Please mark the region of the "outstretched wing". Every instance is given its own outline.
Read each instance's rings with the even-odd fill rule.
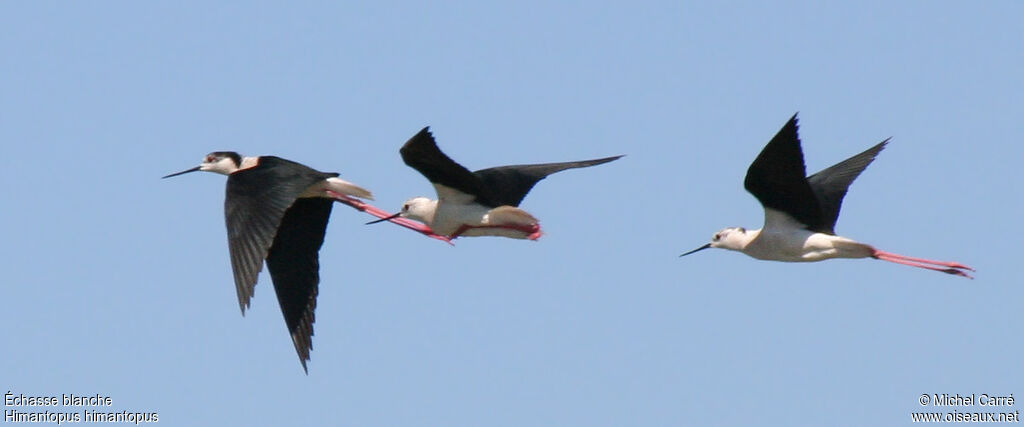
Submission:
[[[338,175],[319,172],[297,163],[271,156],[261,156],[256,166],[238,171],[229,175],[226,188],[225,213],[232,267],[240,308],[243,314],[249,305],[259,273],[286,211],[306,188],[323,179]]]
[[[319,269],[318,252],[322,245],[334,200],[323,198],[301,198],[296,200],[286,212],[281,222],[267,256],[266,261],[286,324],[303,367],[306,371],[306,363],[310,358],[309,353],[312,348],[312,339],[319,280]]]
[[[400,150],[403,161],[409,166],[418,171],[436,186],[441,185],[479,198],[483,190],[479,178],[467,169],[454,161],[442,152],[438,147],[427,126],[406,142]]]
[[[535,184],[550,175],[567,169],[589,167],[613,161],[623,157],[619,155],[605,158],[581,161],[525,165],[514,165],[497,167],[480,170],[473,173],[482,181],[487,194],[482,199],[478,196],[478,201],[490,207],[496,207],[504,205],[518,206]]]
[[[890,140],[886,139],[880,143],[856,155],[808,177],[808,183],[816,196],[822,209],[823,217],[822,229],[818,231],[834,234],[834,228],[840,212],[842,201],[850,185],[876,157]]]
[[[824,221],[818,201],[806,178],[806,170],[798,133],[797,115],[794,115],[779,131],[764,148],[749,168],[744,183],[745,189],[756,197],[765,209],[771,209],[787,214],[811,230],[820,229]],[[771,226],[768,215],[766,215],[766,229]]]

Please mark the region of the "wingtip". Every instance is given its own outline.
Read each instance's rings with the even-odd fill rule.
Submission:
[[[870,153],[871,161],[872,161],[886,148],[890,141],[892,137],[889,137],[864,151],[864,153]]]
[[[311,329],[308,336],[304,340],[300,339],[301,335],[297,335],[298,331],[292,333],[293,344],[295,344],[295,349],[301,365],[306,375],[308,375],[308,368],[307,363],[311,358],[310,353],[313,349],[312,339],[313,333]]]
[[[773,138],[769,141],[769,145],[778,138],[783,137],[787,140],[796,140],[799,144],[799,124],[798,111],[781,127]]]
[[[590,160],[579,162],[585,164],[585,166],[594,166],[602,164],[611,162],[619,159],[625,156],[625,154],[620,154],[622,155],[618,155]]]
[[[407,140],[400,150],[403,155],[404,156],[407,151],[422,144],[435,145],[436,147],[436,142],[430,130],[430,125],[424,127],[418,132]]]
[[[610,162],[618,160],[626,156],[626,154],[621,154],[619,155],[611,156],[600,160],[605,160],[605,162]]]

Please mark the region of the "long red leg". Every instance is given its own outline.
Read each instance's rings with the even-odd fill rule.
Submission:
[[[388,218],[393,215],[388,212],[354,198],[328,190],[327,193],[337,201],[381,219]],[[388,221],[420,233],[432,238],[443,241],[451,245],[454,245],[449,237],[438,235],[426,225],[404,218],[396,217],[388,219]]]
[[[453,239],[458,238],[462,234],[472,228],[476,228],[471,226],[463,224],[458,228],[455,232],[448,236],[449,239]]]
[[[961,270],[975,271],[975,270],[961,263],[930,260],[906,256],[883,251],[879,250],[875,250],[871,257],[881,260],[946,273],[956,275],[973,279],[973,277]]]
[[[874,255],[876,256],[883,255],[887,257],[920,263],[922,263],[950,267],[958,269],[965,269],[971,271],[975,271],[974,269],[962,264],[954,262],[938,261],[912,257],[878,250],[876,249]]]

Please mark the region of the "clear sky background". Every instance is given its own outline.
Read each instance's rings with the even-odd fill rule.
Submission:
[[[1024,395],[1021,332],[1021,162],[1024,157],[1024,7],[1018,2],[675,2],[374,2],[9,2],[0,3],[0,230],[2,270],[0,387],[23,395],[98,394],[114,398],[113,410],[158,412],[163,425],[523,426],[534,425],[904,425],[921,408],[922,393]],[[245,318],[237,310],[223,222],[224,176],[198,173],[161,181],[160,176],[194,166],[211,150],[273,154],[331,172],[373,190],[379,207],[395,211],[407,197],[434,194],[427,180],[400,161],[398,147],[428,124],[443,150],[469,168],[628,155],[611,164],[560,173],[540,183],[521,206],[539,218],[547,235],[535,242],[496,238],[463,238],[453,247],[391,225],[364,226],[369,216],[337,204],[321,254],[321,286],[309,376],[302,372],[265,272]],[[810,264],[768,263],[718,249],[679,259],[724,226],[761,227],[763,211],[742,186],[744,172],[766,142],[798,110],[809,173],[825,168],[891,136],[892,143],[850,189],[836,231],[896,253],[963,262],[978,269],[975,281],[873,260],[839,260]]]

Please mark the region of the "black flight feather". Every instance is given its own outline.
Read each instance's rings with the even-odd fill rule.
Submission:
[[[421,173],[431,182],[474,196],[476,202],[489,207],[507,206],[518,206],[535,184],[549,175],[568,169],[587,167],[609,162],[623,156],[617,156],[583,161],[494,167],[471,172],[441,152],[427,126],[407,141],[400,150],[404,162]]]

